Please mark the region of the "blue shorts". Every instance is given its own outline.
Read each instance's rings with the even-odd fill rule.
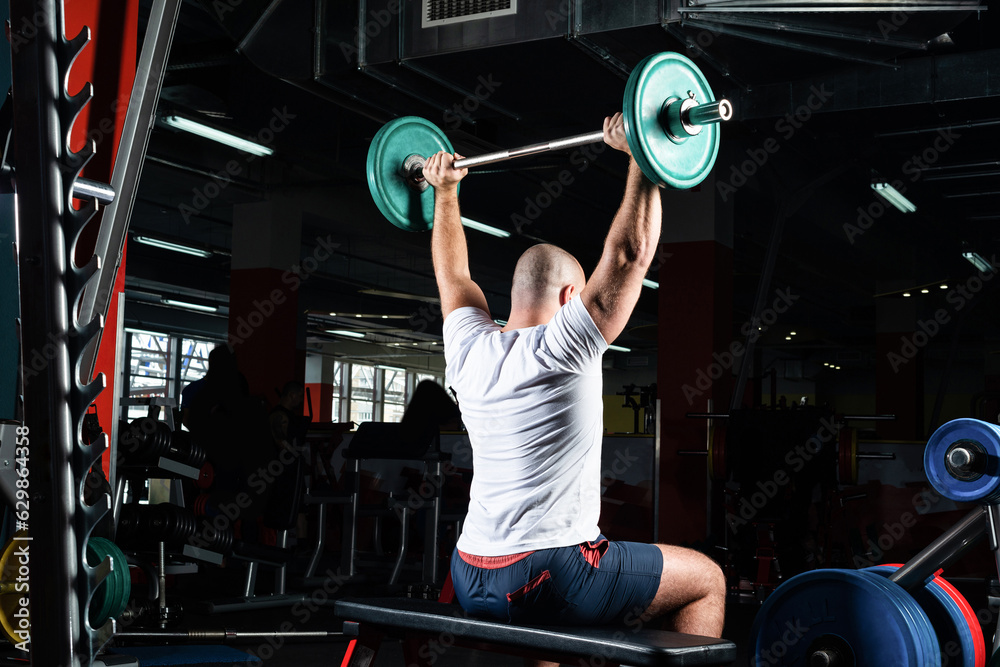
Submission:
[[[489,616],[512,623],[559,625],[595,625],[628,622],[639,618],[652,602],[659,587],[663,565],[662,553],[656,545],[627,542],[609,542],[602,534],[597,541],[573,546],[539,550],[504,566],[495,566],[499,559],[486,559],[493,562],[487,568],[468,563],[456,548],[451,559],[451,572],[457,599],[463,608],[472,615]]]

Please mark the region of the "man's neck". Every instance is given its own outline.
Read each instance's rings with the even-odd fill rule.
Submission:
[[[504,332],[547,324],[558,311],[558,307],[554,309],[532,309],[516,310],[512,312],[507,323],[501,330]]]

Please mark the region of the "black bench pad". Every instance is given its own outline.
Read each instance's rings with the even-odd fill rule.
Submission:
[[[519,649],[582,656],[599,656],[610,662],[639,667],[713,665],[728,665],[736,660],[736,646],[731,641],[693,635],[655,630],[613,626],[575,627],[521,626],[468,616],[460,606],[419,599],[393,598],[345,599],[335,602],[335,614],[339,618],[389,629],[399,629],[432,634],[448,633],[465,642],[482,642],[505,645]]]

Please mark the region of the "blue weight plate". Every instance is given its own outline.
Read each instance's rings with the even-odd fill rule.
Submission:
[[[913,622],[913,627],[917,629],[917,634],[922,644],[922,652],[924,656],[924,662],[918,663],[930,667],[941,667],[941,653],[940,646],[934,626],[927,614],[916,600],[903,588],[879,574],[874,572],[861,571],[859,573],[873,580],[880,585],[885,586],[886,593],[896,599],[900,608],[906,610]]]
[[[948,422],[937,429],[929,439],[924,452],[924,468],[929,481],[938,493],[957,502],[970,502],[991,503],[1000,501],[1000,427],[973,419],[963,418]],[[946,465],[945,456],[951,445],[962,440],[968,440],[979,444],[988,454],[988,462],[983,475],[976,480],[959,480],[949,472]]]
[[[440,151],[454,152],[451,144],[444,133],[432,123],[419,117],[410,116],[396,119],[383,126],[374,137],[370,145],[367,160],[367,176],[370,192],[375,203],[384,216],[394,225],[407,231],[426,231],[432,228],[434,211],[434,189],[430,187],[421,192],[414,190],[402,176],[402,164],[407,157],[415,154],[426,158]]]
[[[970,627],[959,605],[944,588],[939,585],[936,577],[925,586],[908,592],[926,614],[929,619],[937,637],[939,647],[948,657],[948,664],[958,667],[976,667],[975,643],[970,631]],[[874,566],[864,570],[887,578],[898,569],[898,566]]]
[[[758,612],[750,634],[751,664],[809,665],[810,654],[820,646],[846,645],[853,654],[854,665],[917,665],[924,667],[940,667],[940,657],[935,636],[929,620],[917,604],[897,586],[875,574],[848,570],[816,570],[793,577],[777,588]]]
[[[720,129],[717,123],[703,126],[699,134],[679,140],[671,137],[661,122],[661,112],[669,99],[685,100],[693,92],[699,103],[713,102],[715,98],[706,78],[691,60],[677,53],[665,52],[647,57],[634,68],[627,83],[623,103],[623,114],[629,146],[636,163],[651,180],[662,186],[684,189],[696,186],[709,174],[716,161],[720,140]]]

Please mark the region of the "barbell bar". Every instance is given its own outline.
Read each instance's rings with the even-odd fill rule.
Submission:
[[[718,124],[733,117],[732,104],[726,99],[716,100],[707,80],[694,63],[680,54],[666,52],[647,57],[635,67],[627,83],[622,106],[626,138],[634,159],[645,175],[660,186],[681,189],[695,187],[710,173],[718,154],[719,142]],[[422,175],[427,157],[441,151],[455,153],[445,134],[432,123],[422,118],[406,116],[383,125],[371,142],[367,160],[367,177],[372,197],[379,209],[392,224],[407,231],[427,231],[433,226],[433,192]],[[603,130],[459,159],[454,162],[455,168],[471,168],[536,154],[603,142]]]

